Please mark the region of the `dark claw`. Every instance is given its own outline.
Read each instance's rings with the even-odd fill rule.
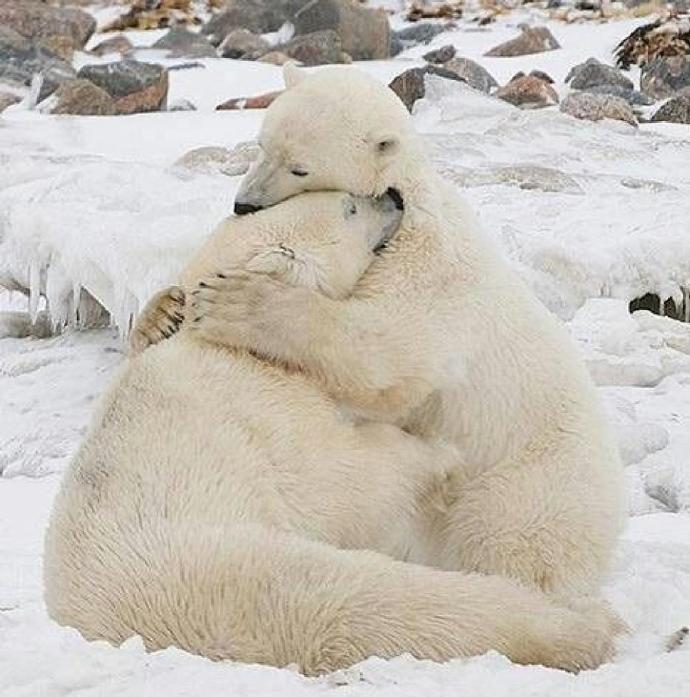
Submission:
[[[217,276],[217,277],[222,279],[226,279],[227,277],[226,275],[222,273],[218,273]]]
[[[198,284],[200,288],[206,288],[210,287],[204,282],[202,281]]]

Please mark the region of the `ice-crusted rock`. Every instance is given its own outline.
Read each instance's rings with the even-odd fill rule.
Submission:
[[[690,56],[673,56],[669,57],[657,58],[647,64],[643,69],[640,80],[640,88],[642,92],[656,99],[662,99],[670,97],[680,90],[690,87]]]
[[[547,82],[533,75],[528,75],[515,78],[495,92],[495,96],[518,107],[525,108],[541,108],[558,104],[559,98],[554,88]]]
[[[485,53],[484,55],[494,57],[512,57],[538,53],[552,50],[559,49],[560,45],[551,32],[547,27],[533,27],[521,26],[522,33],[517,37],[497,46]]]
[[[198,110],[194,103],[189,100],[182,98],[178,98],[168,104],[167,111],[171,112],[192,111]]]
[[[620,120],[637,127],[637,121],[634,113],[629,103],[623,99],[615,96],[604,94],[604,95],[582,92],[569,94],[561,103],[560,108],[562,112],[579,119],[594,121],[609,119]]]
[[[260,148],[256,142],[250,141],[239,144],[232,149],[216,146],[210,146],[197,148],[186,153],[175,162],[174,167],[186,171],[204,174],[222,174],[228,176],[239,176],[246,173],[259,154]]]
[[[546,167],[530,164],[505,166],[489,167],[477,169],[457,167],[441,168],[441,172],[454,183],[463,188],[468,188],[497,185],[505,185],[512,186],[525,190],[535,190],[552,193],[582,194],[583,190],[574,178],[565,173],[554,168]]]
[[[214,57],[217,55],[215,50],[207,38],[203,35],[190,31],[183,27],[178,27],[170,30],[162,37],[154,43],[153,48],[169,50],[168,56],[172,58],[195,58]]]
[[[397,31],[393,32],[391,39],[391,55],[396,55],[402,51],[420,44],[429,44],[435,37],[444,32],[448,31],[448,27],[441,24],[429,22],[420,22]]]
[[[21,101],[20,97],[13,93],[5,92],[0,91],[0,114],[7,108]]]
[[[582,64],[574,66],[569,72],[564,81],[570,84],[571,88],[579,90],[584,90],[601,85],[614,85],[631,90],[634,88],[633,82],[618,69],[602,63],[595,58],[590,58]]]
[[[462,57],[456,57],[444,63],[441,67],[445,70],[456,74],[462,80],[466,82],[473,88],[488,94],[494,88],[498,86],[498,84],[494,77],[481,65],[470,59]]]
[[[168,74],[166,69],[159,65],[130,60],[100,65],[86,65],[79,70],[78,77],[88,80],[107,92],[114,101],[116,112],[120,114],[128,114],[142,112],[158,111],[165,108],[168,90]]]
[[[654,104],[655,99],[637,90],[625,88],[619,85],[601,84],[582,90],[594,94],[606,94],[622,98],[632,106],[648,106]]]
[[[677,123],[690,124],[690,91],[688,96],[683,96],[672,98],[665,103],[656,111],[652,117],[652,121],[659,122],[672,122]]]
[[[270,50],[271,46],[264,38],[245,29],[236,29],[229,33],[221,43],[218,48],[220,55],[225,58],[240,59],[247,59],[252,60],[266,53]]]

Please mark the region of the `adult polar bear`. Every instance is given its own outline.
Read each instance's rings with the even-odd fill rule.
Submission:
[[[597,591],[624,518],[622,467],[587,371],[566,333],[485,238],[477,222],[458,195],[431,167],[405,108],[392,91],[353,68],[328,68],[309,76],[290,65],[285,71],[288,90],[269,107],[260,135],[261,156],[247,174],[236,199],[236,212],[243,213],[272,205],[302,191],[336,189],[372,196],[394,188],[403,198],[405,211],[402,227],[384,254],[371,266],[349,299],[336,301],[258,274],[217,284],[202,295],[198,331],[212,341],[247,348],[318,377],[334,397],[369,418],[395,423],[422,437],[446,439],[459,447],[463,461],[444,493],[449,511],[440,515],[429,509],[420,519],[420,531],[408,559],[444,569],[476,571],[513,577],[543,590],[570,597]]]
[[[419,657],[440,660],[497,649],[516,661],[573,669],[595,666],[610,656],[615,628],[605,610],[572,611],[508,579],[445,572],[395,561],[391,557],[351,548],[375,548],[400,557],[417,504],[456,459],[391,425],[351,422],[315,381],[237,350],[230,351],[205,343],[184,327],[175,337],[149,348],[130,362],[107,396],[101,412],[65,477],[47,532],[45,562],[46,604],[53,619],[79,629],[88,638],[119,642],[139,633],[150,650],[174,645],[207,656],[283,666],[294,662],[308,674],[338,669],[373,655],[392,656],[407,652]],[[184,274],[189,281],[216,264],[270,272],[288,283],[300,283],[332,297],[344,297],[364,270],[392,214],[344,194],[320,193],[296,197],[261,214],[225,223]]]

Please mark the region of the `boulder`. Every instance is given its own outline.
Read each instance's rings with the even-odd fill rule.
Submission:
[[[456,53],[456,49],[454,45],[449,44],[428,52],[422,56],[425,61],[435,64],[442,64],[446,63],[455,57]]]
[[[277,31],[292,15],[292,0],[226,0],[223,11],[213,16],[201,29],[202,34],[207,35],[211,43],[216,46],[220,44],[229,33],[236,29],[246,29],[256,34],[262,34]]]
[[[586,92],[571,93],[561,102],[560,111],[579,119],[594,121],[605,119],[611,119],[624,121],[637,127],[637,121],[629,103],[620,97],[604,94],[600,95]]]
[[[642,92],[656,99],[664,99],[672,96],[679,90],[690,87],[690,56],[657,57],[643,68],[640,81],[640,87]]]
[[[525,108],[539,108],[556,105],[559,101],[558,95],[551,84],[533,75],[524,75],[515,78],[495,92],[495,96],[518,107]]]
[[[268,107],[282,92],[282,90],[262,94],[250,97],[234,98],[228,100],[218,105],[215,110],[233,110],[256,109],[263,109]]]
[[[271,46],[264,38],[245,29],[238,29],[229,33],[221,43],[218,49],[221,56],[225,58],[242,59],[247,59],[252,60],[270,51]]]
[[[182,27],[172,29],[152,45],[154,49],[164,49],[168,51],[168,57],[173,58],[178,58],[182,57],[191,58],[216,57],[217,53],[214,47],[205,36],[190,31]]]
[[[288,62],[294,60],[289,56],[282,52],[277,50],[273,50],[268,52],[256,59],[260,62],[281,66]]]
[[[473,88],[488,94],[494,88],[498,86],[497,82],[491,74],[487,70],[477,63],[467,58],[457,57],[443,64],[443,69],[452,72],[460,79],[466,82]]]
[[[570,70],[565,80],[574,89],[583,90],[600,85],[616,85],[626,89],[632,90],[634,87],[633,82],[618,69],[614,67],[606,65],[594,58],[590,58],[585,62],[575,66]]]
[[[55,40],[55,36],[69,38],[73,48],[82,48],[96,30],[96,20],[89,14],[79,9],[56,7],[34,0],[0,0],[0,25],[11,28],[18,33],[32,40],[43,39]]]
[[[307,66],[350,62],[347,55],[343,51],[340,36],[334,30],[324,30],[296,37],[287,43],[277,47],[279,51]]]
[[[651,120],[655,122],[669,122],[686,124],[690,124],[690,94],[687,96],[681,96],[672,98],[662,105],[654,114]]]
[[[174,168],[202,174],[222,174],[228,176],[239,176],[245,174],[258,155],[260,150],[259,146],[254,142],[242,142],[231,150],[223,147],[215,146],[208,146],[197,148],[186,153],[175,162]]]
[[[433,75],[447,79],[465,82],[458,74],[441,66],[430,64],[426,66],[408,69],[396,77],[390,82],[389,86],[398,96],[410,112],[412,112],[414,104],[420,99],[424,98],[426,91],[425,80],[428,75]]]
[[[648,106],[653,104],[655,100],[651,97],[633,89],[629,89],[616,85],[603,84],[588,88],[583,91],[595,94],[607,94],[619,97],[626,100],[632,106]]]
[[[91,53],[100,56],[116,53],[123,55],[125,55],[130,52],[133,48],[131,41],[123,34],[118,34],[101,42],[91,49]]]
[[[47,110],[53,114],[91,115],[112,115],[116,113],[115,102],[107,92],[88,80],[84,79],[76,79],[61,84],[50,98],[51,105]]]
[[[116,113],[125,114],[165,110],[168,90],[168,71],[159,65],[128,60],[118,62],[102,65],[86,65],[79,72],[77,77],[89,80],[107,92],[114,100]]]
[[[395,55],[402,51],[420,44],[428,44],[438,35],[448,30],[448,26],[436,23],[426,22],[421,22],[392,33],[392,44],[391,55]]]
[[[361,6],[349,0],[320,0],[316,2],[306,2],[293,14],[292,21],[297,35],[305,35],[324,30],[334,30],[340,38],[343,50],[355,60],[387,59],[390,55],[390,43],[391,35],[388,17],[383,11]]]
[[[76,74],[71,65],[54,54],[33,44],[30,40],[12,29],[0,25],[0,81],[26,86],[30,85],[34,76],[38,74],[42,75],[42,82],[39,96],[41,100],[50,95],[62,82],[76,78]]]
[[[559,49],[560,45],[547,27],[529,27],[523,26],[521,29],[522,33],[516,38],[499,45],[495,47],[483,55],[494,57],[511,57],[538,53],[552,50]]]

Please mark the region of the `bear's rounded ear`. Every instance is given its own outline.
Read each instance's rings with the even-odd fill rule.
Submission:
[[[297,63],[293,61],[289,61],[283,65],[283,76],[286,88],[289,89],[295,86],[305,78],[306,73],[298,68]]]
[[[381,156],[389,157],[397,153],[400,143],[399,137],[392,133],[383,132],[379,132],[370,136],[370,140],[374,145],[377,154]]]

